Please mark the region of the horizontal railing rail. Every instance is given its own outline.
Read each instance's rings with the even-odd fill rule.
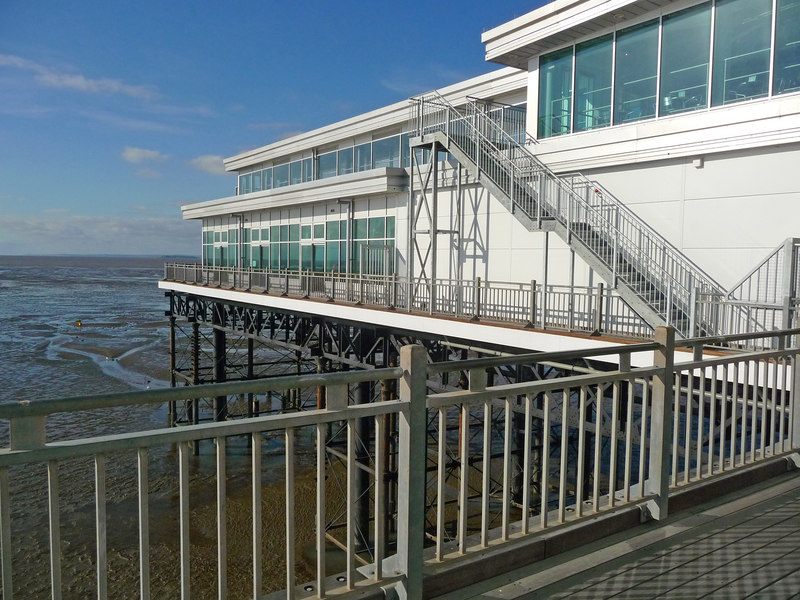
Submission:
[[[652,329],[611,289],[601,285],[594,288],[586,286],[544,285],[535,281],[526,283],[487,281],[480,278],[473,280],[436,279],[436,303],[430,303],[430,287],[397,275],[363,275],[356,273],[340,273],[229,267],[214,267],[195,264],[166,264],[164,272],[164,280],[190,284],[283,295],[421,312],[477,320],[489,320],[519,324],[544,329],[553,328],[573,331],[604,332],[642,338],[652,334]]]
[[[794,394],[800,387],[800,348],[792,347],[706,357],[676,363],[674,329],[661,327],[651,342],[576,352],[552,352],[430,364],[423,346],[403,346],[398,368],[307,375],[70,399],[33,401],[0,407],[0,419],[9,420],[11,444],[0,452],[0,551],[3,599],[28,589],[27,577],[48,578],[52,597],[61,597],[66,555],[63,534],[73,526],[62,517],[73,500],[60,491],[66,484],[89,486],[96,537],[90,548],[97,598],[130,597],[137,586],[141,597],[192,596],[197,566],[191,556],[201,550],[192,534],[196,516],[189,503],[209,479],[197,478],[190,445],[205,439],[214,439],[216,587],[220,599],[228,595],[228,575],[242,551],[227,530],[231,477],[241,477],[225,458],[232,437],[247,437],[248,477],[252,501],[245,506],[252,538],[248,557],[253,597],[263,596],[265,573],[280,569],[286,598],[383,597],[382,587],[401,586],[406,597],[423,597],[427,561],[458,565],[464,555],[475,561],[502,549],[505,543],[579,521],[586,525],[610,509],[639,504],[658,520],[666,517],[670,492],[800,449],[800,405]],[[213,423],[47,441],[47,418],[73,408],[80,411],[242,393],[259,393],[286,388],[324,388],[325,408]],[[151,512],[162,508],[147,472],[172,455],[176,459],[176,501],[167,505],[177,523],[174,582],[165,588],[165,575],[151,559]],[[497,368],[598,357],[617,354],[619,369],[493,384],[488,375]],[[398,399],[351,405],[348,385],[397,380]],[[133,533],[139,564],[132,570],[116,570],[118,545]],[[347,508],[344,527],[335,534],[327,530],[330,497],[341,495]],[[430,377],[455,370],[465,373],[464,389],[430,390]],[[278,482],[264,481],[266,435],[281,464]],[[330,544],[342,549],[345,567],[341,575],[327,576],[325,555]],[[113,519],[121,488],[133,497],[137,511],[134,519]],[[313,549],[312,581],[303,584],[296,549],[304,544]],[[71,463],[91,458],[90,484],[67,481],[79,475]],[[30,528],[25,515],[40,510],[44,518],[33,519],[46,538],[45,548],[27,546],[41,533]],[[283,556],[264,554],[266,535],[286,538]],[[22,499],[14,489],[41,477],[42,502],[30,492]],[[282,485],[282,501],[265,501],[265,484]],[[651,366],[631,367],[632,353],[653,353]],[[298,525],[301,514],[313,513],[313,525],[306,535]],[[342,443],[330,450],[332,426],[345,432]],[[131,478],[111,476],[119,466],[135,467]],[[759,335],[747,334],[713,340],[728,344]],[[799,330],[768,332],[788,342]],[[387,436],[363,432],[384,431],[387,422],[397,423]],[[340,456],[341,466],[330,464],[329,455]],[[696,345],[702,340],[682,340],[680,346]],[[385,470],[396,458],[396,472]],[[397,526],[387,535],[387,522]]]

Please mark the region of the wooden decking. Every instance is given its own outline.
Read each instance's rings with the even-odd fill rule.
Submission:
[[[713,502],[674,516],[662,524],[650,523],[530,568],[527,573],[517,572],[495,580],[490,585],[457,597],[490,600],[549,598],[577,600],[678,598],[759,599],[800,599],[800,474],[794,473],[743,491],[736,498]]]

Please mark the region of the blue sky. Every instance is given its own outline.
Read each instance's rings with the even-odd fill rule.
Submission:
[[[222,171],[221,158],[373,109],[498,68],[484,62],[480,33],[536,8],[542,0],[461,3],[349,1],[267,2],[110,1],[4,0],[0,3],[0,254],[112,253],[117,254],[199,254],[199,223],[181,221],[180,205],[232,195],[236,177]]]

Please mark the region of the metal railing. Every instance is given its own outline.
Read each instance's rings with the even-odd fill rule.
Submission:
[[[650,336],[653,330],[612,290],[602,285],[595,287],[579,286],[543,285],[535,281],[524,283],[488,281],[481,278],[470,280],[437,279],[435,305],[430,303],[430,283],[421,284],[396,275],[372,275],[348,273],[205,266],[197,264],[170,264],[165,265],[164,280],[206,286],[382,307],[474,320],[487,320],[526,325],[537,328],[592,332],[604,332],[640,338]]]
[[[469,101],[463,114],[435,92],[429,96],[412,99],[410,124],[419,135],[441,132],[471,160],[483,178],[488,178],[501,193],[532,220],[554,219],[566,229],[569,244],[574,239],[579,240],[578,250],[584,248],[609,270],[614,287],[621,281],[660,318],[661,323],[674,325],[682,336],[689,335],[688,316],[694,291],[722,293],[721,286],[622,203],[600,186],[579,176],[558,177],[484,111],[479,101]]]
[[[233,436],[249,436],[249,456],[252,595],[261,598],[265,565],[284,570],[285,598],[385,597],[381,588],[398,584],[409,598],[422,598],[426,564],[457,564],[463,555],[486,556],[510,542],[552,530],[566,523],[596,519],[612,508],[641,504],[657,519],[666,517],[671,490],[712,479],[720,474],[791,453],[800,448],[800,404],[794,394],[800,387],[800,348],[786,346],[797,330],[776,332],[783,349],[676,362],[678,346],[702,347],[703,339],[675,343],[673,328],[658,328],[653,342],[580,352],[544,353],[430,364],[423,346],[402,347],[399,368],[287,377],[91,397],[26,402],[0,406],[0,418],[10,422],[10,445],[0,451],[0,551],[3,598],[12,600],[16,578],[47,576],[24,569],[37,557],[30,553],[15,562],[18,545],[36,532],[11,526],[24,510],[11,505],[14,484],[40,475],[33,465],[41,465],[47,488],[44,504],[27,497],[22,502],[45,514],[51,596],[61,598],[64,500],[60,495],[60,471],[71,461],[89,458],[93,465],[95,584],[98,598],[131,597],[138,586],[140,598],[165,595],[151,578],[148,465],[154,448],[177,447],[178,492],[175,509],[180,533],[175,550],[181,598],[192,597],[192,553],[190,496],[193,492],[189,445],[203,439],[214,439],[217,598],[227,597],[228,554],[233,542],[227,531],[228,483],[233,474],[226,466],[226,442]],[[195,399],[204,397],[322,386],[327,408],[239,420],[47,442],[47,420],[56,413]],[[346,525],[338,544],[346,556],[343,574],[326,577],[326,507],[333,467],[326,463],[328,426],[341,422],[346,432],[344,463]],[[616,354],[619,370],[490,386],[486,369]],[[138,512],[134,521],[108,519],[107,465],[127,455],[135,466],[133,491]],[[276,504],[265,529],[262,470],[264,434],[280,440],[284,499]],[[109,532],[131,526],[138,549],[137,573],[109,586]],[[314,512],[313,545],[315,556],[313,581],[297,586],[298,513]],[[400,399],[349,406],[348,385],[397,379]],[[397,414],[396,449],[390,449],[381,435],[357,439],[358,420],[374,420],[375,432],[384,415]],[[356,543],[357,478],[364,483],[370,497],[368,549]],[[430,393],[429,378],[453,371],[467,374],[468,389]],[[384,459],[397,452],[396,511],[387,515]],[[267,531],[286,537],[284,556],[264,556],[262,542]],[[298,475],[310,469],[315,493],[298,497]],[[653,353],[653,366],[631,368],[631,354]],[[366,447],[374,459],[367,465],[357,462],[356,449]],[[396,537],[387,539],[384,528],[387,518],[396,522]]]

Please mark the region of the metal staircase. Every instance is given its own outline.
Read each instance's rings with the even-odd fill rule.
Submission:
[[[412,146],[436,142],[446,149],[530,231],[546,229],[554,231],[623,298],[625,302],[651,326],[672,325],[682,337],[717,334],[710,324],[696,321],[693,308],[697,294],[724,293],[721,286],[604,188],[578,174],[557,176],[518,140],[523,136],[509,131],[497,117],[498,110],[489,110],[479,101],[469,99],[464,110],[456,109],[437,93],[411,100],[411,108]]]

